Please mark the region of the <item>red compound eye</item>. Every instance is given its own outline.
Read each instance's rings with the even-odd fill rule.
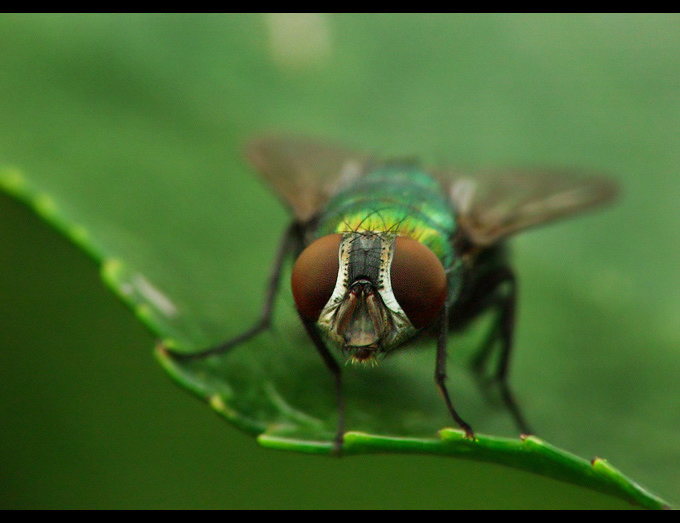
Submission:
[[[427,247],[416,240],[406,237],[397,237],[395,241],[395,247],[391,270],[391,282],[394,296],[415,328],[422,328],[432,323],[440,311],[446,297],[447,287],[447,280],[445,270],[436,255]]]
[[[333,234],[318,239],[308,246],[300,255],[294,265],[291,278],[292,292],[297,308],[302,315],[311,320],[316,321],[332,294],[336,283],[339,267],[338,253],[342,238],[342,234]]]

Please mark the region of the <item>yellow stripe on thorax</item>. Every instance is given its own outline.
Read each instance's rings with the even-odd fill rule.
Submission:
[[[408,237],[416,240],[427,246],[441,259],[446,256],[447,252],[441,232],[420,219],[411,215],[406,215],[387,210],[380,212],[374,212],[367,216],[365,212],[358,212],[345,215],[333,232],[339,233],[354,232],[380,232]]]

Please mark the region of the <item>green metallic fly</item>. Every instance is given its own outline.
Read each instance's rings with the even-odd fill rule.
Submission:
[[[335,451],[340,451],[345,430],[341,369],[330,348],[336,348],[346,361],[372,364],[422,334],[437,338],[435,382],[453,419],[471,440],[474,436],[471,426],[458,415],[445,385],[448,331],[461,330],[487,309],[497,310],[493,331],[473,362],[474,368],[481,377],[494,346],[501,347],[492,378],[499,386],[504,401],[523,434],[530,431],[508,386],[508,374],[513,335],[517,282],[505,256],[504,239],[521,230],[575,213],[613,199],[618,189],[612,181],[599,176],[551,172],[487,172],[474,175],[425,169],[415,161],[381,161],[371,155],[301,139],[268,136],[250,142],[245,155],[290,209],[294,218],[285,233],[273,267],[267,295],[259,320],[247,331],[221,345],[190,355],[172,354],[178,357],[198,358],[224,353],[268,328],[285,258],[295,256],[291,279],[293,297],[304,328],[334,378],[338,411]]]

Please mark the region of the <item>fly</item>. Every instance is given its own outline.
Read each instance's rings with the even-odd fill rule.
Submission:
[[[451,416],[471,440],[475,436],[472,427],[456,412],[445,383],[448,332],[463,329],[474,319],[489,309],[496,309],[494,329],[472,363],[480,377],[498,340],[501,354],[491,378],[499,385],[503,400],[522,433],[531,433],[508,385],[508,373],[513,337],[517,282],[505,256],[505,239],[521,230],[576,213],[612,200],[618,187],[606,178],[588,174],[536,171],[485,172],[472,175],[449,171],[427,170],[414,161],[381,161],[370,155],[304,139],[265,137],[250,142],[245,155],[289,208],[293,218],[283,237],[273,268],[260,319],[247,331],[221,345],[188,355],[167,351],[179,358],[197,358],[223,354],[268,328],[285,258],[295,257],[291,278],[292,294],[303,326],[334,379],[338,411],[335,451],[341,451],[344,431],[344,415],[341,368],[332,352],[353,363],[374,364],[421,333],[436,337],[435,381]]]

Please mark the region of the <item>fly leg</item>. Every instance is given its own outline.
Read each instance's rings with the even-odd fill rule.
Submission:
[[[445,304],[440,315],[440,328],[437,343],[436,363],[435,372],[435,382],[444,399],[449,412],[455,421],[465,432],[465,437],[469,439],[474,439],[474,432],[470,425],[459,416],[454,407],[445,384],[446,378],[446,367],[448,328],[448,316],[449,306]]]
[[[167,348],[162,349],[176,359],[186,360],[197,359],[226,353],[233,348],[255,336],[270,327],[274,300],[279,286],[281,273],[285,258],[292,252],[301,250],[302,244],[302,226],[294,221],[286,230],[281,241],[271,272],[263,306],[259,318],[251,328],[229,340],[216,346],[192,353],[186,353]]]
[[[494,324],[480,350],[472,362],[473,369],[479,378],[484,378],[484,373],[496,342],[500,341],[500,352],[496,369],[490,378],[494,382],[498,384],[503,402],[513,417],[516,424],[522,433],[527,434],[532,433],[520,410],[508,382],[510,357],[513,344],[513,337],[517,291],[516,279],[512,271],[506,266],[502,266],[484,274],[478,280],[473,294],[467,302],[469,318],[479,314],[492,307],[497,308],[498,312]]]
[[[303,324],[309,336],[330,372],[333,374],[334,381],[338,414],[338,422],[336,434],[334,441],[333,454],[341,457],[344,438],[344,400],[342,391],[341,368],[326,346],[323,340],[316,329],[314,322],[307,319],[300,315]]]

